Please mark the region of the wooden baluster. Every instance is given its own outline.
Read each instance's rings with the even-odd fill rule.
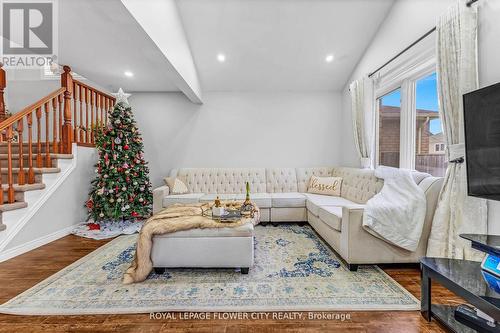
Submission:
[[[84,132],[81,127],[83,126],[83,118],[82,103],[83,99],[82,97],[83,89],[81,85],[79,85],[79,99],[80,115],[80,119],[79,126],[80,124],[79,135],[79,142],[83,142],[83,136]]]
[[[35,176],[33,166],[33,154],[32,149],[33,145],[32,138],[32,113],[27,114],[28,134],[28,184],[33,184],[35,181]]]
[[[55,153],[59,153],[57,140],[58,136],[58,131],[57,118],[58,120],[57,113],[57,97],[52,99],[53,119],[53,133],[52,151]]]
[[[101,115],[101,119],[100,124],[101,130],[104,126],[104,116],[105,110],[104,101],[104,96],[102,95],[100,95]]]
[[[37,151],[36,162],[37,168],[41,168],[43,167],[43,163],[42,152],[41,153],[42,148],[41,131],[42,133],[41,122],[42,112],[41,107],[40,107],[36,109],[37,127]]]
[[[74,117],[73,122],[73,136],[74,140],[78,140],[78,128],[77,119],[78,121],[77,114],[77,97],[78,87],[76,82],[73,82],[73,97],[72,95],[73,101],[73,113]]]
[[[91,128],[92,128],[90,137],[90,141],[93,145],[94,141],[94,104],[95,100],[94,99],[94,94],[93,90],[90,90],[90,95],[91,113]]]
[[[110,106],[110,102],[112,102],[108,99],[110,98],[106,98],[105,100],[106,110],[105,108],[105,113],[104,126],[108,125],[107,124],[108,115]]]
[[[59,95],[58,98],[58,151],[59,153],[63,153],[62,140],[63,142],[63,136],[62,131],[63,133],[63,100],[62,95]]]
[[[96,90],[95,94],[96,112],[95,111],[96,121],[95,126],[100,128],[100,96]]]
[[[5,70],[1,67],[3,67],[3,63],[0,63],[0,122],[4,120],[6,117],[6,113],[4,99],[4,90],[6,87],[6,75]],[[2,199],[3,201],[3,196]]]
[[[8,168],[7,172],[8,186],[7,195],[9,204],[10,203],[14,203],[15,201],[15,194],[13,185],[13,181],[12,152],[13,130],[13,125],[11,125],[7,127],[7,148]]]
[[[87,144],[90,140],[91,130],[91,128],[89,128],[89,91],[85,86],[85,96],[86,114],[86,124],[85,141]]]
[[[71,73],[71,69],[68,65],[63,67],[64,72],[61,77],[62,88],[63,87],[67,88],[64,94],[64,121],[62,130],[63,138],[63,153],[69,154],[72,153],[73,131],[72,127],[71,100],[73,92],[73,81]]]
[[[18,174],[18,184],[20,185],[24,185],[26,181],[25,178],[24,164],[23,147],[23,118],[19,120],[18,120],[17,124],[18,140],[18,151],[19,149],[18,156],[19,160],[18,169],[19,167]]]
[[[45,110],[45,122],[46,126],[45,131],[45,167],[49,168],[52,167],[52,161],[50,151],[50,132],[49,134],[50,129],[49,114],[50,111],[49,102],[48,102],[44,104]]]

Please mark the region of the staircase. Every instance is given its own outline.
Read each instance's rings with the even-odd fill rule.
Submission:
[[[7,85],[5,72],[0,63],[0,227],[0,231],[6,230],[7,226],[13,226],[22,219],[22,209],[28,210],[29,205],[36,203],[29,201],[26,197],[37,198],[44,197],[39,195],[33,196],[27,195],[32,191],[42,191],[46,190],[45,178],[61,172],[61,165],[73,159],[73,144],[89,147],[94,147],[94,133],[97,126],[102,127],[106,125],[108,112],[112,109],[115,103],[115,98],[84,83],[73,79],[70,66],[64,66],[61,76],[61,87],[55,91],[10,117],[5,117],[4,92]],[[3,224],[6,214],[10,214],[9,223]]]

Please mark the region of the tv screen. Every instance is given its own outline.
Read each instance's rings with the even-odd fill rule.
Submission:
[[[464,106],[465,140],[468,189],[468,195],[495,200],[500,200],[500,83],[494,85],[468,93],[463,96]]]

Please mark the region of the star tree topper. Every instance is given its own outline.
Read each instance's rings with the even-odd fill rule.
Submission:
[[[115,96],[116,100],[116,104],[120,103],[118,102],[123,102],[128,105],[129,105],[128,101],[128,97],[129,97],[132,95],[128,93],[123,93],[125,92],[121,89],[123,88],[119,88],[118,92],[113,94]]]

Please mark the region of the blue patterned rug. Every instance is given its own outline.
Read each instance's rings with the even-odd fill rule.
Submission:
[[[286,224],[255,227],[255,265],[246,276],[236,270],[226,269],[169,269],[162,276],[152,273],[146,281],[133,285],[121,285],[121,278],[133,257],[137,235],[121,236],[86,256],[13,299],[0,306],[0,313],[33,315],[42,314],[98,314],[143,313],[158,311],[302,311],[355,310],[415,310],[419,308],[419,301],[376,266],[360,266],[358,272],[350,272],[331,250],[308,225]]]

